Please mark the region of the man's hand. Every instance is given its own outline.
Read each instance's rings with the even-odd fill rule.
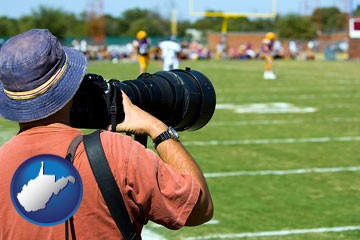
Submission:
[[[155,117],[133,104],[126,94],[122,90],[122,97],[123,101],[122,102],[125,115],[124,121],[116,125],[116,132],[125,132],[130,133],[136,135],[148,135],[153,139],[163,132],[168,128],[164,123]]]

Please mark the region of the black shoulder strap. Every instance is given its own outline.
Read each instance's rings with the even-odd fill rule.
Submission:
[[[79,135],[73,139],[68,148],[65,159],[72,163],[73,163],[74,158],[76,150],[78,146],[81,142],[83,138],[83,136],[81,135]],[[68,240],[69,238],[69,221],[70,223],[70,228],[72,239],[72,240],[76,240],[76,236],[75,231],[73,215],[72,217],[71,215],[70,219],[65,221],[65,239]]]
[[[111,214],[125,240],[129,240],[136,239],[137,237],[133,230],[130,218],[127,211],[120,191],[113,176],[105,155],[101,142],[100,137],[100,129],[88,135],[84,135],[83,138],[85,148],[88,159],[94,175],[98,184],[99,188]]]

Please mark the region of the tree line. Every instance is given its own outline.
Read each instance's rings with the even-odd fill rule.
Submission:
[[[257,32],[276,31],[281,38],[288,38],[303,39],[307,40],[315,38],[320,33],[328,33],[347,30],[348,20],[349,14],[342,12],[336,7],[328,7],[324,8],[316,8],[309,17],[297,14],[279,15],[273,19],[252,19],[244,17],[240,18],[230,18],[228,22],[228,32]],[[60,9],[41,6],[37,10],[33,10],[30,14],[17,18],[0,17],[0,36],[5,37],[9,37],[32,28],[47,28],[54,33],[57,37],[61,39],[69,37],[92,37],[94,22],[101,20],[93,18],[85,12],[78,15],[66,12]],[[171,21],[163,17],[158,13],[150,10],[136,8],[125,11],[121,16],[117,17],[109,15],[102,16],[103,26],[103,30],[106,36],[129,37],[134,37],[137,31],[141,29],[146,30],[149,36],[164,37],[170,36],[171,32]],[[183,38],[187,38],[186,33],[186,29],[193,28],[204,32],[211,31],[220,32],[223,20],[219,17],[208,18],[204,17],[192,22],[186,20],[177,22],[178,33],[178,37]],[[354,16],[360,16],[360,4],[353,13]]]

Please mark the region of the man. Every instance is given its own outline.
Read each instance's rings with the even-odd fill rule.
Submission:
[[[19,123],[19,133],[0,148],[0,217],[0,239],[64,239],[64,224],[43,227],[32,224],[19,215],[12,204],[9,190],[11,181],[15,171],[26,160],[39,154],[54,154],[64,158],[70,143],[75,137],[82,134],[80,130],[70,127],[70,112],[72,99],[79,87],[87,68],[87,63],[83,54],[71,48],[63,47],[49,31],[44,29],[33,29],[9,39],[3,46],[0,52],[0,114],[3,118]],[[194,160],[176,138],[171,138],[159,143],[156,148],[158,154],[146,148],[127,135],[106,131],[102,131],[100,138],[106,157],[117,184],[121,192],[135,232],[140,236],[145,219],[153,221],[170,229],[178,229],[184,226],[196,226],[211,219],[213,212],[212,200],[202,172]],[[80,174],[83,184],[83,198],[78,210],[74,213],[74,228],[77,239],[123,239],[101,195],[87,158],[82,142],[75,153],[73,164]],[[131,103],[128,97],[123,93],[123,106],[126,120],[116,126],[116,132],[128,132],[139,135],[145,134],[154,139],[169,128],[164,123]]]
[[[180,54],[181,50],[181,46],[176,41],[175,43],[175,39],[172,35],[169,40],[161,41],[159,44],[159,48],[161,49],[161,53],[162,67],[163,71],[168,71],[174,69],[178,69],[179,67],[179,63],[178,54]]]
[[[275,38],[276,38],[275,34],[272,32],[268,32],[265,36],[265,37],[262,41],[261,50],[262,56],[265,60],[265,69],[263,77],[266,80],[275,80],[276,78],[276,76],[273,71],[273,54]]]
[[[135,47],[137,55],[137,57],[140,69],[140,74],[141,74],[147,71],[148,66],[150,62],[150,50],[151,44],[150,39],[147,38],[147,34],[145,31],[141,30],[137,32],[136,36],[136,40],[133,41],[133,46]]]

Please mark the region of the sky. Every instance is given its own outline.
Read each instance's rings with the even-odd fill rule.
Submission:
[[[62,9],[63,11],[77,14],[92,9],[92,6],[101,6],[99,3],[102,2],[102,7],[104,13],[109,14],[115,17],[120,17],[125,10],[136,8],[147,9],[158,12],[161,16],[170,19],[172,10],[176,10],[176,16],[178,20],[188,20],[193,21],[198,18],[190,15],[190,6],[196,12],[203,12],[207,10],[213,10],[226,12],[268,13],[273,11],[272,1],[276,1],[276,10],[277,14],[285,15],[290,13],[305,14],[310,14],[314,8],[335,6],[344,11],[348,12],[360,4],[360,0],[249,0],[177,0],[179,1],[171,0],[6,0],[0,0],[0,16],[5,16],[13,18],[17,18],[22,16],[31,14],[32,11],[36,11],[40,5],[47,7]]]

